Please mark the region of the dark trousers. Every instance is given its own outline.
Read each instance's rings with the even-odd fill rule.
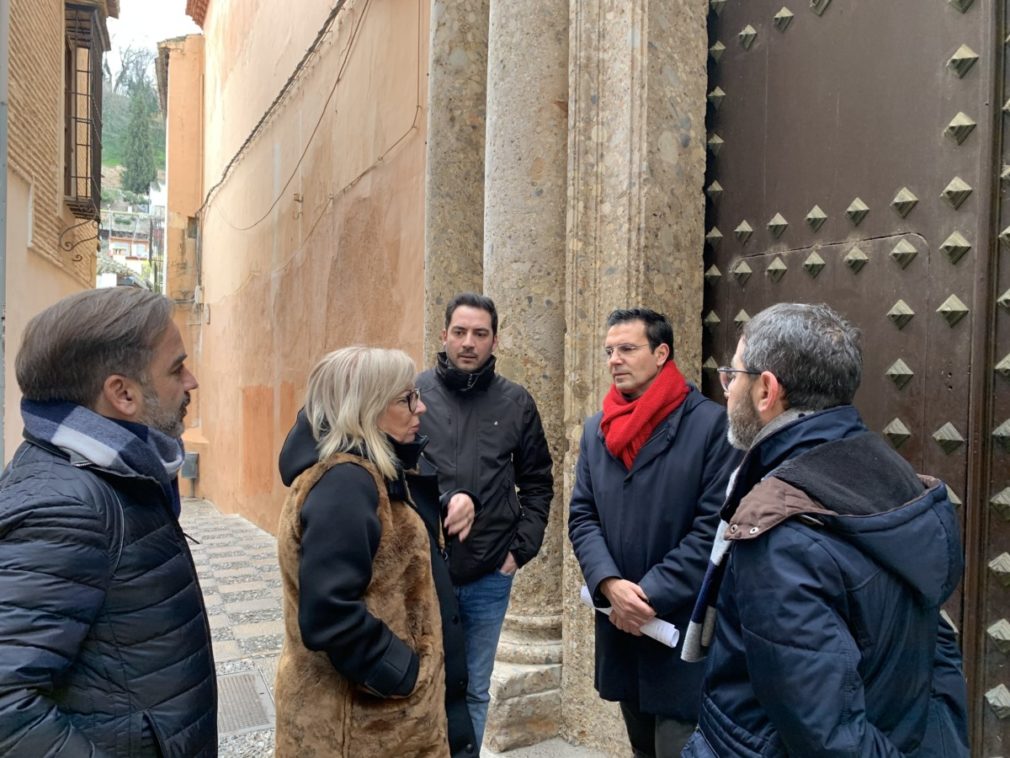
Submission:
[[[696,725],[692,722],[684,722],[668,717],[644,713],[630,703],[620,702],[620,708],[626,726],[635,758],[679,758],[682,749],[694,731]]]

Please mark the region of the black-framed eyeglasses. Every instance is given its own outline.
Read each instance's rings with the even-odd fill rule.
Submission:
[[[420,400],[421,392],[419,388],[414,388],[406,393],[403,397],[399,398],[397,402],[401,402],[407,405],[409,411],[412,413],[416,412],[418,404]]]
[[[716,368],[724,392],[728,392],[733,381],[737,374],[743,374],[756,376],[761,374],[761,371],[746,369],[739,369],[728,366],[724,366]]]
[[[604,354],[607,360],[610,360],[613,356],[615,354],[622,358],[626,358],[639,349],[644,347],[648,347],[648,343],[639,345],[631,344],[621,344],[614,346],[608,346],[604,348]]]

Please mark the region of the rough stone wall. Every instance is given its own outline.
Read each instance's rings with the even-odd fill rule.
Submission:
[[[425,194],[425,360],[430,364],[441,347],[440,335],[444,325],[444,309],[453,295],[462,291],[481,291],[483,280],[484,161],[486,112],[489,0],[432,0],[428,100],[429,139],[427,144]]]

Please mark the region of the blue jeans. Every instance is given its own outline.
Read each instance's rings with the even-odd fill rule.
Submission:
[[[477,746],[482,744],[489,700],[489,687],[500,633],[508,605],[513,578],[496,570],[472,582],[454,588],[458,601],[465,642],[468,675],[467,704],[474,730]]]

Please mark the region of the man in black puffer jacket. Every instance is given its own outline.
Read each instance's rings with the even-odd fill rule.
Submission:
[[[114,288],[74,294],[37,315],[26,328],[15,368],[21,389],[25,439],[0,481],[0,709],[0,755],[36,758],[40,756],[216,756],[217,692],[209,626],[194,564],[178,521],[180,505],[176,475],[184,457],[180,437],[189,394],[198,384],[184,364],[186,356],[178,328],[171,321],[172,301],[139,288]]]

